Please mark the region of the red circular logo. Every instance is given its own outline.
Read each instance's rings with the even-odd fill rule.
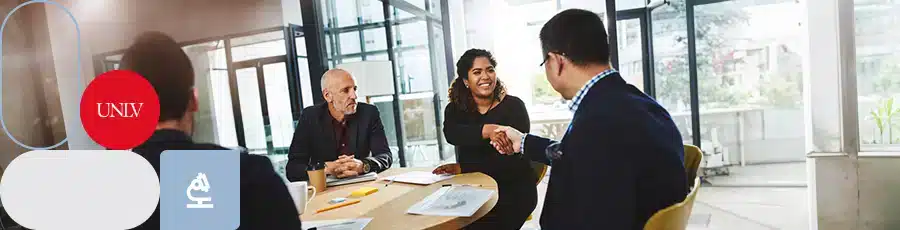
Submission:
[[[158,95],[150,83],[136,72],[123,70],[113,70],[97,76],[86,88],[81,98],[80,113],[82,124],[89,136],[100,145],[109,149],[119,150],[130,149],[146,141],[156,129],[160,111]]]

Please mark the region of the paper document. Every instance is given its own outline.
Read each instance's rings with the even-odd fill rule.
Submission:
[[[335,186],[354,183],[369,181],[373,181],[377,179],[377,173],[372,172],[367,174],[352,177],[342,178],[337,178],[332,175],[330,175],[326,178],[326,182],[327,186]]]
[[[446,180],[451,178],[455,175],[437,175],[430,172],[415,171],[393,176],[387,177],[383,180],[391,181],[407,183],[425,185],[429,185],[438,182]]]
[[[410,207],[407,213],[412,214],[440,216],[451,216],[470,217],[486,202],[492,197],[494,191],[490,190],[467,186],[450,186],[443,187],[433,193],[421,201]]]
[[[317,230],[360,230],[364,229],[367,224],[373,219],[371,218],[361,218],[359,219],[339,219],[335,220],[315,221],[303,221],[303,229],[308,230],[315,228]]]

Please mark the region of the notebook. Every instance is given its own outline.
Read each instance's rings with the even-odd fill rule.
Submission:
[[[383,180],[407,183],[423,185],[429,185],[438,182],[446,180],[451,178],[455,175],[437,175],[430,172],[417,171],[414,171],[394,176],[387,177]]]
[[[342,178],[337,178],[332,175],[327,176],[326,181],[327,186],[336,186],[355,183],[370,181],[374,181],[377,177],[377,173],[373,172],[366,174],[352,177]]]

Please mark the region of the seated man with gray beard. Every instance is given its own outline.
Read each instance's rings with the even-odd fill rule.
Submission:
[[[392,160],[391,153],[380,117],[378,109],[373,105],[357,102],[357,87],[355,81],[348,71],[338,69],[333,69],[326,72],[321,79],[322,94],[327,102],[303,109],[289,150],[289,159],[285,169],[287,180],[292,181],[309,181],[307,171],[311,166],[324,163],[326,174],[341,178],[361,175],[372,172],[380,172],[390,168]]]

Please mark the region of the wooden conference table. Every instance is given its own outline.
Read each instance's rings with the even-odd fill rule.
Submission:
[[[492,209],[499,198],[496,182],[490,177],[482,173],[473,173],[461,174],[450,179],[426,186],[395,182],[385,187],[388,181],[380,181],[381,178],[413,171],[425,171],[430,172],[432,168],[393,168],[378,174],[379,180],[332,187],[328,187],[325,191],[317,193],[315,197],[308,202],[308,206],[305,211],[300,217],[302,221],[327,220],[361,218],[372,218],[371,222],[364,228],[373,230],[388,229],[459,229],[468,225],[482,217]],[[420,201],[440,188],[444,184],[477,184],[486,189],[491,189],[495,191],[494,196],[488,201],[471,217],[460,217],[430,216],[405,214],[409,207]],[[330,206],[329,200],[340,197],[348,197],[350,193],[361,187],[373,187],[379,189],[376,193],[360,198],[361,202],[356,204],[316,214],[316,210]],[[348,198],[349,202],[355,198]]]

